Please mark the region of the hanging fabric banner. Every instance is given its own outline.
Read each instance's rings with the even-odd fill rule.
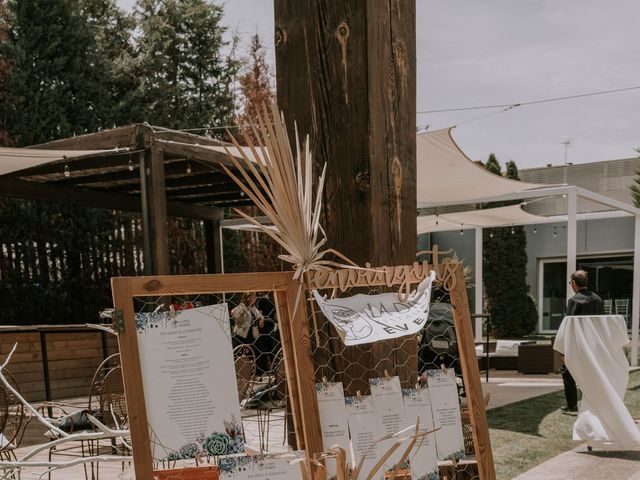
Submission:
[[[425,325],[428,316],[432,285],[435,278],[435,272],[431,271],[430,275],[421,282],[415,291],[409,294],[405,300],[401,301],[396,293],[387,293],[372,295],[358,294],[348,298],[325,299],[316,290],[312,291],[321,311],[334,326],[345,345],[349,346],[370,343],[415,334]]]

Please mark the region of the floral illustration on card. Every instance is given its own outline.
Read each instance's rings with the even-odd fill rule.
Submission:
[[[213,456],[217,456],[242,453],[244,452],[244,438],[242,432],[242,428],[237,419],[232,416],[231,419],[224,421],[225,432],[213,432],[206,436],[203,435],[195,440],[184,445],[177,450],[169,453],[165,459],[169,461],[184,460],[198,457]]]

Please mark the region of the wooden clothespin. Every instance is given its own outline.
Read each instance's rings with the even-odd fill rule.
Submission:
[[[385,369],[384,372],[384,376],[386,380],[388,380],[392,377],[389,376],[388,370]]]
[[[356,393],[356,398],[361,401],[362,401],[363,397],[360,390],[359,389]]]
[[[176,314],[175,306],[172,304],[171,303],[169,307],[172,318],[175,318]]]
[[[448,373],[448,370],[444,363],[442,363],[441,365],[441,369],[445,375],[446,374]]]
[[[323,376],[322,378],[322,382],[325,386],[328,382],[327,377],[325,376]]]

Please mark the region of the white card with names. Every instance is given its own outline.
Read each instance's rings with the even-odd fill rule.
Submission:
[[[373,446],[378,439],[382,436],[378,426],[379,425],[378,416],[371,396],[365,396],[361,397],[346,397],[345,402],[354,458],[354,465],[358,465],[361,459],[365,458],[361,472],[364,479],[375,465],[383,452],[381,452],[378,445]],[[380,480],[384,480],[384,472],[382,468],[374,478]]]
[[[347,414],[343,386],[341,382],[330,382],[326,383],[317,383],[316,386],[320,423],[323,441],[324,451],[337,445],[346,451],[348,464],[351,460]],[[336,463],[335,459],[326,459],[325,464],[330,478],[336,474]]]
[[[369,379],[370,388],[382,435],[395,434],[405,428],[403,400],[400,381],[398,376],[389,377],[373,378]],[[389,457],[385,466],[385,471],[394,468],[402,456],[404,450],[401,446]],[[379,447],[382,452],[384,452],[391,448],[397,439],[389,439],[380,443]]]
[[[439,428],[435,434],[437,451],[439,460],[461,459],[465,457],[464,443],[460,410],[455,373],[453,369],[436,369],[427,371],[427,382],[431,398],[432,410],[435,428]]]
[[[415,388],[402,389],[402,393],[405,413],[405,427],[414,426],[419,422],[418,432],[434,431],[434,425],[431,407],[430,393],[427,388],[413,389]],[[417,440],[415,448],[410,454],[410,465],[412,478],[420,479],[424,478],[429,480],[438,478],[438,465],[437,452],[435,438],[435,433],[431,433]]]

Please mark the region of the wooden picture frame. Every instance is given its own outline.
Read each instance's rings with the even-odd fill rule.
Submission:
[[[134,298],[249,292],[273,292],[277,311],[287,378],[293,424],[299,449],[305,449],[309,458],[323,450],[319,420],[309,323],[303,289],[291,272],[255,273],[172,276],[120,277],[112,279],[113,297],[126,396],[136,479],[154,479],[153,461],[150,442],[135,321]],[[333,283],[340,282],[339,288],[410,285],[421,281],[432,268],[437,272],[439,282],[450,292],[459,347],[460,361],[466,389],[480,480],[495,480],[495,473],[479,371],[478,367],[462,264],[448,260],[441,264],[436,261],[434,266],[423,262],[408,266],[382,267],[376,270],[386,272],[378,275],[359,275],[338,270],[328,274],[324,272],[309,276],[309,287],[314,288],[327,288]]]

